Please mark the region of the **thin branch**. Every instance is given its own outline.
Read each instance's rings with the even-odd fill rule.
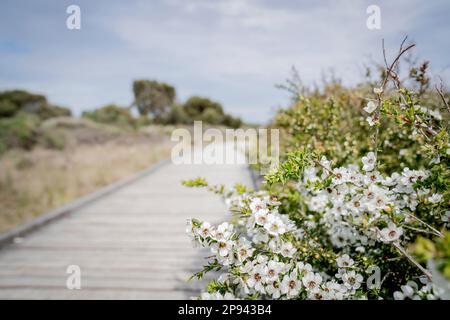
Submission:
[[[450,107],[448,103],[445,98],[443,91],[443,85],[442,78],[440,78],[440,87],[439,89],[437,85],[435,85],[435,88],[444,104],[447,109],[447,110],[450,114]]]
[[[443,234],[433,227],[422,220],[416,216],[410,213],[406,212],[405,212],[408,216],[425,225],[426,226],[435,233],[435,235],[439,236],[439,237],[443,238]]]
[[[408,37],[405,37],[402,42],[400,46],[399,51],[396,57],[390,66],[387,62],[385,45],[384,44],[384,38],[382,41],[383,57],[386,67],[386,73],[384,78],[381,84],[381,89],[382,89],[381,93],[377,97],[377,107],[374,115],[375,119],[374,120],[378,121],[380,117],[380,110],[382,102],[382,97],[385,91],[389,78],[391,76],[394,82],[397,86],[400,84],[395,81],[397,77],[393,70],[403,54],[415,46],[415,44],[412,44],[403,49],[403,47]],[[379,127],[379,123],[376,128],[374,140],[375,148],[375,152],[374,152],[376,159],[378,155],[378,147]]]
[[[418,268],[428,277],[431,282],[432,278],[432,275],[429,270],[426,269],[422,266],[408,253],[406,251],[399,243],[395,242],[392,244],[413,264]]]
[[[411,230],[427,234],[431,234],[436,236],[437,234],[434,232],[418,228],[407,225],[403,225],[403,227]]]

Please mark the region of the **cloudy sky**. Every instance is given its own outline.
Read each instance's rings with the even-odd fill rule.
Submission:
[[[374,61],[381,62],[381,39],[385,38],[387,48],[394,52],[405,35],[418,44],[415,54],[420,58],[431,60],[433,75],[440,75],[450,83],[450,19],[450,1],[394,0],[385,1],[315,0],[129,0],[125,1],[51,0],[0,0],[0,90],[18,88],[46,94],[52,103],[71,107],[75,114],[110,103],[128,105],[132,100],[131,84],[134,79],[145,78],[161,80],[175,85],[178,91],[178,100],[182,101],[193,94],[208,96],[223,103],[228,111],[252,122],[266,122],[277,108],[288,104],[287,94],[275,88],[275,84],[283,82],[289,75],[291,67],[295,65],[306,84],[319,83],[323,72],[331,69],[347,83],[353,83],[362,77],[364,64]],[[67,30],[66,25],[66,9],[71,3],[81,7],[81,30]],[[367,7],[376,3],[381,9],[381,30],[370,30],[366,27]]]

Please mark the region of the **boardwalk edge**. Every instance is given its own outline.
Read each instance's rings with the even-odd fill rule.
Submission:
[[[75,200],[69,203],[33,219],[32,220],[9,231],[0,235],[0,248],[13,242],[15,238],[22,237],[56,220],[61,218],[82,207],[98,200],[103,197],[128,185],[159,170],[162,167],[170,163],[170,160],[163,160],[131,176],[108,185]]]

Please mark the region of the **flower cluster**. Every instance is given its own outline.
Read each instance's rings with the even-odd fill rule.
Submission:
[[[248,298],[252,296],[270,299],[289,299],[298,298],[339,300],[358,296],[356,291],[362,287],[363,278],[353,261],[346,253],[336,259],[337,273],[333,276],[313,269],[312,265],[300,260],[297,254],[297,250],[292,243],[280,236],[284,235],[295,239],[293,232],[293,223],[276,212],[276,206],[269,209],[271,201],[266,197],[258,198],[248,196],[247,201],[253,210],[246,218],[247,237],[242,236],[238,238],[231,225],[226,222],[215,227],[208,223],[189,219],[187,229],[194,242],[209,248],[215,255],[215,260],[213,266],[228,267],[228,272],[221,275],[215,286],[217,291],[201,293],[200,299],[225,299]],[[273,228],[276,220],[277,227]]]
[[[426,65],[409,71],[413,81],[419,81],[420,90],[416,91],[405,88],[394,70],[405,50],[399,49],[399,55],[392,65],[382,73],[379,86],[374,88],[372,82],[348,88],[332,83],[319,90],[297,92],[292,80],[286,85],[296,93],[293,105],[289,109],[279,111],[272,124],[283,131],[281,147],[282,163],[264,176],[263,191],[253,191],[239,185],[228,192],[220,188],[210,187],[214,192],[222,194],[233,216],[229,221],[216,226],[193,219],[189,221],[188,230],[195,244],[210,249],[213,255],[203,269],[194,276],[200,278],[207,272],[222,272],[199,298],[210,299],[434,299],[450,297],[448,282],[450,278],[450,233],[446,230],[450,225],[450,136],[448,124],[449,114],[440,110],[450,111],[447,92],[437,89],[438,96],[426,89],[425,75],[414,77],[419,69],[425,74]],[[193,184],[206,187],[206,182]],[[367,99],[358,101],[361,96]]]
[[[421,299],[434,300],[438,298],[434,292],[433,284],[426,277],[422,277],[419,279],[422,286],[420,289],[417,283],[413,281],[409,281],[404,285],[401,286],[399,291],[394,292],[393,296],[395,300],[403,300],[407,299],[416,300],[423,300]]]
[[[201,295],[201,299],[214,299],[218,297],[281,299],[347,299],[366,298],[368,288],[364,282],[364,265],[356,262],[348,253],[361,254],[384,245],[402,247],[403,237],[407,228],[413,228],[416,222],[414,212],[420,204],[440,205],[444,196],[425,187],[425,181],[431,176],[429,171],[404,168],[402,172],[386,176],[376,170],[377,160],[373,151],[361,158],[361,164],[335,168],[324,156],[315,166],[306,166],[297,187],[308,212],[300,226],[286,215],[279,212],[281,202],[264,191],[254,192],[230,192],[226,198],[230,211],[239,213],[233,223],[224,222],[216,226],[193,219],[188,221],[187,231],[196,245],[209,248],[214,255],[213,260],[205,270],[226,270],[212,291]],[[310,236],[319,228],[323,229],[333,249],[341,250],[340,254],[334,256],[334,265],[328,265],[322,270],[309,261],[305,261],[305,247],[316,248],[322,245]],[[405,285],[393,295],[395,299],[414,297],[438,297],[430,282],[420,290],[423,294],[410,295],[410,285]]]
[[[331,242],[337,247],[353,246],[358,247],[362,250],[367,245],[373,245],[377,240],[385,242],[394,242],[399,240],[403,233],[402,227],[396,224],[407,222],[419,203],[426,202],[437,204],[442,201],[442,195],[435,193],[430,196],[430,189],[415,187],[418,183],[425,181],[430,175],[429,171],[405,169],[401,172],[386,176],[375,170],[376,159],[374,153],[370,152],[362,158],[362,168],[352,165],[347,167],[331,168],[329,162],[323,157],[317,167],[307,167],[302,181],[299,185],[299,190],[307,198],[306,203],[310,211],[323,212],[321,223],[327,225]],[[325,188],[317,190],[313,182],[329,179],[330,183]],[[379,229],[380,224],[383,228]]]

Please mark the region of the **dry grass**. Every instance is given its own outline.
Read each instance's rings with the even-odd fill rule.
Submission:
[[[170,145],[164,137],[150,139],[144,136],[122,136],[100,144],[78,144],[61,151],[45,149],[39,147],[31,151],[13,150],[3,155],[0,161],[0,232],[5,231],[19,224],[88,193],[108,184],[130,175],[170,156]]]

